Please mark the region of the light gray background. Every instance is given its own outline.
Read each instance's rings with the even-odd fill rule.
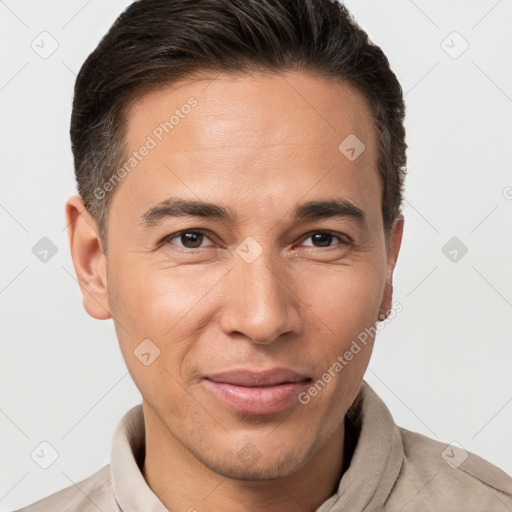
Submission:
[[[512,345],[512,170],[512,1],[352,0],[346,3],[360,24],[387,55],[404,89],[407,108],[408,173],[405,209],[405,234],[395,276],[395,298],[404,308],[379,334],[371,362],[365,377],[389,407],[398,425],[447,443],[454,441],[512,474]],[[111,435],[122,414],[141,400],[119,351],[112,321],[96,321],[85,313],[69,253],[64,213],[65,199],[75,193],[72,157],[68,133],[74,79],[82,63],[129,1],[82,0],[42,1],[0,0],[0,131],[2,185],[0,189],[1,251],[0,302],[2,312],[0,374],[3,392],[0,407],[0,507],[3,511],[21,507],[84,478],[109,462]],[[44,440],[56,448],[59,458],[47,469],[41,469],[29,455]],[[31,251],[40,238],[47,237],[57,246],[58,253],[44,264]],[[453,263],[441,250],[455,236],[468,247],[468,253]],[[52,43],[45,31],[60,45],[48,59],[41,58],[31,47],[32,41],[49,50]],[[455,59],[464,47],[464,39],[470,47]]]

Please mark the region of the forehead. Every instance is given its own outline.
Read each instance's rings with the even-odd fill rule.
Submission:
[[[361,207],[380,208],[379,196],[381,184],[377,169],[377,141],[371,112],[364,96],[353,88],[342,82],[314,77],[303,73],[256,75],[220,75],[189,79],[145,94],[136,99],[126,111],[125,161],[132,160],[134,152],[143,153],[113,196],[112,208],[118,195],[124,197],[123,208],[141,211],[171,195],[239,201],[249,214],[249,203],[256,210],[274,209],[283,199],[283,193],[293,202],[311,190],[322,194],[336,187],[349,200]],[[341,152],[352,146],[357,150],[365,148],[358,158],[351,159]]]
[[[127,142],[129,147],[138,144],[141,134],[149,134],[159,127],[154,122],[170,122],[173,139],[180,144],[180,150],[231,147],[237,147],[237,143],[233,141],[233,132],[245,137],[246,147],[256,147],[262,143],[277,144],[303,144],[328,146],[354,132],[367,146],[372,144],[373,119],[366,98],[352,86],[338,80],[326,79],[299,72],[282,73],[232,74],[207,75],[184,80],[172,85],[164,86],[136,98],[127,110],[126,115],[128,129]],[[187,108],[187,103],[193,97],[198,106],[191,109]],[[188,116],[199,122],[181,123]],[[178,129],[178,124],[187,125],[185,129]],[[169,134],[164,130],[163,136]]]

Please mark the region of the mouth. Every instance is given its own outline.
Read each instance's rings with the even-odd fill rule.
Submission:
[[[275,368],[267,371],[256,371],[248,369],[240,369],[212,374],[205,377],[204,382],[208,390],[229,407],[234,410],[248,414],[261,415],[276,413],[286,408],[296,401],[298,394],[312,381],[311,377],[286,368]]]

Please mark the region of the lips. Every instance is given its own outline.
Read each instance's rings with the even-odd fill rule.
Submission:
[[[212,374],[205,377],[204,383],[209,391],[232,409],[249,414],[256,414],[260,415],[278,412],[290,406],[296,399],[301,390],[313,380],[307,375],[285,368],[275,368],[267,371],[256,371],[248,369],[240,369]]]
[[[276,368],[270,370],[258,372],[251,370],[243,370],[243,369],[212,374],[206,377],[211,381],[216,382],[248,387],[265,386],[273,386],[288,383],[299,382],[310,378],[309,377],[286,368]]]

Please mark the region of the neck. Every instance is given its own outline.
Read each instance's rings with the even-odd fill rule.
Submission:
[[[323,504],[337,489],[341,477],[349,464],[352,450],[345,431],[345,422],[341,421],[324,446],[295,473],[279,479],[264,481],[243,481],[227,478],[209,469],[194,456],[177,440],[144,403],[144,412],[146,435],[146,450],[142,473],[149,486],[169,511],[206,512],[215,512],[219,510],[226,512],[238,512],[242,510],[264,510],[268,512],[280,512],[284,510],[291,512],[313,512]]]

